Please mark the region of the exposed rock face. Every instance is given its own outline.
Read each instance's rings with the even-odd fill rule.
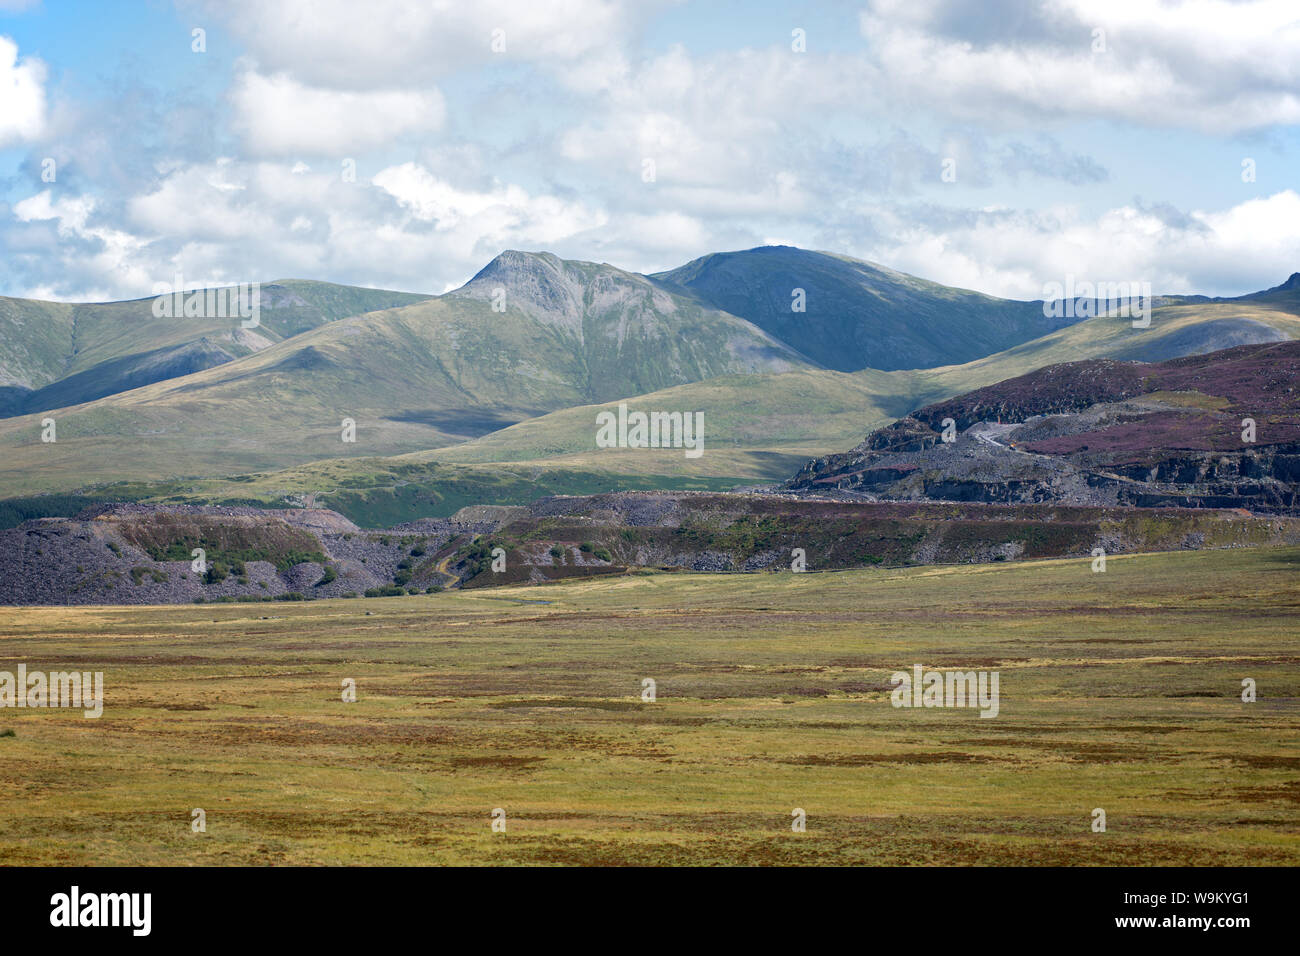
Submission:
[[[893,499],[1001,502],[1062,502],[1079,504],[1235,508],[1274,513],[1297,513],[1300,501],[1300,341],[1235,348],[1151,365],[1103,360],[1055,366],[926,407],[871,435],[853,451],[809,462],[787,485],[793,489],[842,491]]]
[[[385,531],[362,531],[334,512],[315,509],[281,510],[123,505],[91,508],[76,517],[37,519],[0,533],[0,604],[147,604],[311,599],[553,580],[651,567],[708,572],[790,571],[798,563],[811,572],[865,566],[980,562],[1087,555],[1098,545],[1111,553],[1300,543],[1300,518],[1256,517],[1236,511],[1079,507],[1045,504],[1014,505],[841,501],[795,495],[622,492],[596,496],[547,498],[528,508],[470,509],[453,519],[424,519]],[[205,570],[196,570],[191,557],[194,548],[205,550]]]
[[[425,588],[448,581],[432,566],[440,548],[495,527],[493,522],[426,521],[419,528],[364,532],[338,513],[317,509],[262,510],[245,508],[124,504],[90,508],[73,518],[40,518],[0,532],[0,604],[152,604],[271,599],[291,600],[356,595],[371,589],[397,586]],[[203,570],[195,570],[193,550],[204,550]]]
[[[556,326],[580,337],[582,333],[584,302],[584,285],[579,274],[569,274],[564,261],[549,253],[534,254],[510,250],[497,256],[453,295],[491,302],[499,289],[504,293],[505,302],[544,324]]]
[[[1238,511],[1203,509],[1096,507],[1031,504],[836,501],[799,495],[621,492],[602,495],[545,499],[459,551],[452,565],[467,587],[549,580],[643,567],[719,572],[793,569],[798,549],[809,572],[876,565],[985,562],[1047,557],[1088,556],[1099,546],[1111,553],[1300,543],[1300,518],[1255,517]],[[504,555],[504,568],[494,571],[485,555],[498,546]]]

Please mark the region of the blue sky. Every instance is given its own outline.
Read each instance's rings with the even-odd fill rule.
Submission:
[[[458,285],[504,248],[542,249],[649,272],[710,252],[781,241],[870,259],[924,277],[1000,295],[1030,298],[1067,274],[1099,281],[1145,280],[1161,291],[1236,294],[1279,283],[1300,267],[1300,7],[1288,0],[872,0],[814,3],[733,3],[483,0],[479,2],[194,0],[122,2],[0,0],[0,294],[79,300],[142,296],[181,273],[188,284],[304,277],[435,293]],[[192,51],[193,28],[205,30],[206,51]]]

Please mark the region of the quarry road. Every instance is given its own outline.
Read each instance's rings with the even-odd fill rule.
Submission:
[[[1018,425],[1014,423],[1006,424],[987,422],[981,422],[971,427],[967,433],[980,442],[992,446],[1005,449],[1009,447],[996,439],[1004,436]]]
[[[438,561],[435,566],[434,572],[442,578],[441,584],[445,587],[451,587],[459,583],[459,577],[448,570],[451,560],[455,557],[455,553],[447,556]]]

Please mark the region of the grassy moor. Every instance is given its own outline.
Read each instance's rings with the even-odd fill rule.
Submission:
[[[815,864],[1288,865],[1300,861],[1300,547],[1112,557],[1106,574],[1091,573],[1088,559],[799,574],[726,575],[650,574],[401,598],[242,606],[11,608],[0,613],[0,657],[38,667],[105,671],[105,716],[91,721],[71,711],[9,710],[0,715],[0,854],[10,863],[209,864]],[[916,665],[1000,672],[1002,705],[995,721],[976,710],[893,708],[890,675]],[[1259,701],[1241,702],[1244,678],[1257,682]],[[191,832],[193,810],[206,812],[206,833]],[[1096,808],[1106,811],[1106,832],[1090,829]],[[342,702],[344,680],[355,681],[356,703]],[[792,832],[794,810],[806,812],[806,832]],[[495,809],[505,811],[506,832],[491,829]]]

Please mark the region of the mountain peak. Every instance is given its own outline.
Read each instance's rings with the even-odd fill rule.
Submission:
[[[1295,292],[1300,291],[1300,272],[1293,272],[1287,280],[1280,285],[1263,290],[1259,292],[1251,293],[1238,298],[1248,300],[1284,292]]]
[[[494,309],[499,301],[507,308],[518,309],[536,319],[580,334],[583,297],[582,285],[569,272],[566,262],[553,254],[507,250],[500,253],[463,286],[447,294],[452,297],[478,300],[491,303]]]
[[[1071,322],[1045,318],[1040,304],[1005,300],[947,287],[849,256],[771,244],[747,250],[711,254],[650,278],[663,287],[747,320],[824,367],[848,373],[862,369],[898,370],[963,363],[1038,337]]]
[[[520,250],[504,250],[496,256],[475,275],[471,282],[485,275],[496,275],[513,270],[526,269],[549,268],[555,272],[563,269],[564,261],[552,253],[546,252],[532,252]]]
[[[590,308],[629,308],[635,311],[645,306],[667,314],[676,310],[676,305],[671,296],[659,289],[643,276],[627,272],[612,265],[562,259],[553,253],[506,250],[499,254],[462,287],[449,293],[451,297],[489,302],[495,307],[501,302],[507,310],[518,310],[533,319],[555,327],[564,328],[580,338],[583,334],[583,317]]]

